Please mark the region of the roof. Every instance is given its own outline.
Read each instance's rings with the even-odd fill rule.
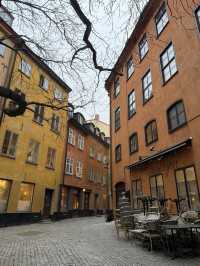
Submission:
[[[192,138],[190,137],[184,141],[174,145],[175,146],[172,146],[156,153],[156,154],[149,156],[143,159],[138,161],[133,164],[129,165],[127,168],[131,170],[134,168],[136,168],[144,165],[145,164],[149,163],[150,161],[162,159],[164,157],[168,156],[174,152],[179,151],[183,149],[188,146],[191,146],[192,144]]]
[[[118,69],[118,68],[123,61],[124,59],[127,55],[130,46],[133,45],[134,41],[136,41],[140,35],[144,27],[151,17],[149,14],[150,14],[156,10],[160,5],[161,2],[163,2],[163,0],[149,0],[148,2],[143,9],[143,10],[140,15],[137,23],[130,37],[125,44],[124,48],[119,56],[117,61],[114,66],[113,70],[110,74],[105,83],[105,86],[107,90],[109,90],[109,86],[112,81],[114,78]]]
[[[8,25],[4,20],[0,18],[0,25],[2,25],[8,32],[12,34],[10,38],[11,41],[18,47],[19,47],[19,51],[20,51],[26,54],[38,65],[47,73],[51,76],[52,80],[53,79],[62,87],[69,93],[71,90],[71,89],[55,72],[35,53],[26,45],[24,40],[13,30],[13,28]]]

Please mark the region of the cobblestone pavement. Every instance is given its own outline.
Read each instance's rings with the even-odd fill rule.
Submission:
[[[178,266],[200,266],[200,258],[177,259],[172,260],[161,253],[149,252],[141,247],[136,245],[131,246],[130,242],[123,239],[117,240],[113,223],[105,223],[103,217],[93,217],[89,218],[77,218],[69,219],[57,222],[45,222],[37,224],[14,227],[0,228],[0,266],[14,266],[18,265],[23,266],[37,265],[42,266],[46,265],[59,266],[63,265],[80,266],[131,266],[167,266],[171,265]]]

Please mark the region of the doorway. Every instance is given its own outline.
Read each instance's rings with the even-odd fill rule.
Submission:
[[[53,190],[49,189],[45,189],[45,195],[44,202],[43,217],[45,218],[49,218],[51,213],[52,198],[53,194]]]

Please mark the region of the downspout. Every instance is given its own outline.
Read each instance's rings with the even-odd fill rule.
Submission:
[[[110,204],[108,205],[112,205],[108,207],[113,209],[113,189],[112,174],[112,115],[111,100],[111,96],[109,91],[110,107],[110,184],[109,199]]]

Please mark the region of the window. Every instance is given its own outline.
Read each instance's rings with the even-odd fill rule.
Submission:
[[[107,183],[107,177],[104,175],[102,178],[102,185],[106,185]]]
[[[69,157],[70,158],[66,158],[66,162],[65,173],[69,175],[73,175],[73,159]]]
[[[6,212],[9,196],[11,185],[11,181],[2,179],[0,179],[0,213],[2,213]]]
[[[117,131],[120,127],[120,108],[118,107],[115,111],[115,131]]]
[[[40,75],[40,77],[39,86],[43,89],[47,91],[48,89],[48,79],[46,78],[42,75]]]
[[[142,209],[142,201],[138,198],[142,197],[142,184],[141,180],[134,180],[132,183],[132,190],[133,208],[136,209]]]
[[[114,83],[114,96],[117,97],[117,96],[120,92],[120,80],[121,79],[117,78]]]
[[[129,79],[133,73],[134,71],[134,65],[132,59],[133,58],[130,58],[127,63],[127,79]]]
[[[169,20],[165,4],[164,3],[158,12],[155,18],[157,33],[159,36],[160,34],[163,30],[167,24]]]
[[[51,125],[51,130],[57,133],[59,132],[60,123],[60,119],[59,116],[58,116],[54,114],[53,113]]]
[[[56,152],[56,150],[52,148],[49,147],[48,149],[47,156],[47,161],[46,166],[49,168],[54,169],[55,167]]]
[[[177,170],[175,175],[176,179],[177,191],[179,200],[184,199],[185,199],[185,202],[183,201],[180,202],[181,208],[183,207],[185,203],[190,209],[194,209],[199,208],[199,197],[198,186],[197,184],[195,170],[193,166],[192,166]]]
[[[42,124],[44,117],[44,106],[39,105],[35,105],[34,120],[35,121],[41,124]]]
[[[145,103],[153,96],[152,89],[152,80],[151,71],[149,70],[144,76],[142,79],[142,83],[143,95],[143,103]]]
[[[198,27],[198,28],[200,32],[200,6],[196,9],[195,13]]]
[[[25,74],[26,76],[30,77],[31,75],[31,65],[27,63],[24,59],[21,60],[21,64],[20,68],[21,72]]]
[[[74,132],[72,128],[69,128],[68,135],[68,143],[73,144],[71,145],[75,145],[75,136]]]
[[[5,52],[5,48],[6,48],[4,44],[2,43],[0,43],[0,56],[4,56]]]
[[[99,153],[97,155],[97,159],[100,163],[102,160],[102,155],[103,154]]]
[[[136,103],[135,92],[134,90],[130,92],[128,96],[128,118],[130,119],[136,112]]]
[[[84,137],[79,134],[78,137],[78,147],[80,150],[84,150]]]
[[[161,55],[160,57],[161,65],[162,74],[164,83],[168,81],[170,79],[176,74],[177,70],[176,62],[175,58],[175,54],[173,44],[171,43],[165,50]]]
[[[95,154],[95,150],[94,147],[90,147],[89,150],[89,156],[92,158],[94,158]]]
[[[76,172],[76,177],[82,177],[82,171],[83,165],[81,161],[77,161]]]
[[[151,177],[150,178],[150,183],[151,197],[158,200],[164,198],[164,190],[163,179],[162,175],[156,175]],[[155,207],[156,203],[154,200],[154,205]],[[158,204],[158,201],[157,202]]]
[[[168,125],[169,131],[173,131],[178,128],[186,124],[186,117],[184,105],[182,101],[179,101],[169,108],[167,112],[168,121]]]
[[[139,44],[139,49],[140,59],[142,60],[144,58],[148,51],[149,50],[147,38],[146,34],[145,33],[142,39]]]
[[[115,161],[117,162],[121,160],[121,145],[120,144],[116,146],[115,151]]]
[[[63,92],[59,89],[55,88],[54,93],[54,98],[59,101],[63,101],[64,100],[64,96]]]
[[[154,120],[152,121],[151,121],[146,125],[145,129],[146,145],[148,145],[158,140],[158,136],[157,129],[156,121]]]
[[[106,155],[104,155],[102,160],[103,162],[103,164],[108,164],[108,160]]]
[[[2,149],[2,153],[10,156],[15,157],[16,153],[16,149],[18,137],[18,134],[12,132],[8,130],[6,130],[3,143]]]
[[[33,195],[34,188],[34,184],[25,183],[21,183],[20,187],[20,191],[18,204],[17,209],[18,212],[29,212],[31,211]]]
[[[29,142],[28,152],[27,157],[27,162],[34,163],[32,164],[36,164],[38,160],[39,148],[40,143],[39,142],[32,139]]]
[[[94,181],[94,170],[91,166],[89,169],[89,179],[90,181]]]
[[[137,133],[132,134],[129,138],[129,150],[130,154],[131,154],[138,151],[138,137]]]

